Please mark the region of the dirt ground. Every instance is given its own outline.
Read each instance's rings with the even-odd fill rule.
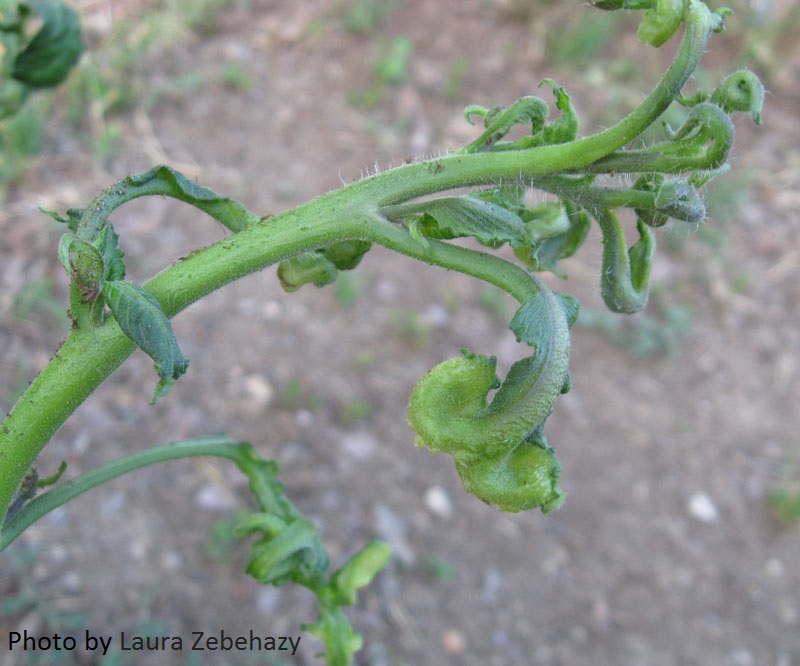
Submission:
[[[770,62],[763,128],[739,117],[732,172],[709,191],[710,217],[702,226],[661,231],[649,310],[620,325],[600,316],[597,237],[564,266],[571,279],[547,278],[554,288],[577,295],[586,316],[574,329],[571,368],[574,385],[546,424],[562,465],[567,503],[553,514],[502,515],[463,492],[450,459],[416,450],[404,413],[410,389],[428,369],[462,349],[498,356],[501,371],[524,353],[506,327],[514,306],[471,279],[372,249],[358,270],[337,286],[283,294],[272,269],[248,277],[189,308],[173,322],[191,369],[165,400],[149,407],[156,374],[146,356],[135,355],[68,422],[38,461],[45,474],[67,460],[69,476],[150,444],[220,432],[253,442],[259,451],[280,461],[289,496],[320,525],[336,565],[374,536],[392,543],[395,560],[349,613],[366,640],[357,664],[375,666],[414,664],[573,666],[800,666],[800,531],[775,520],[766,498],[798,475],[800,368],[800,128],[797,115],[800,57],[794,43],[774,43],[778,57],[765,61],[763,45],[748,52],[753,67]],[[63,313],[43,297],[21,312],[32,285],[53,285],[56,304],[65,300],[66,278],[56,259],[60,230],[36,210],[78,207],[116,180],[164,161],[260,214],[276,213],[373,171],[458,147],[475,135],[460,113],[466,104],[507,105],[549,75],[568,88],[590,132],[632,107],[656,77],[659,54],[636,44],[629,28],[584,62],[564,59],[548,30],[576,30],[592,7],[512,2],[403,0],[363,35],[345,29],[343,3],[254,0],[233,3],[213,30],[191,35],[148,61],[141,75],[161,96],[75,127],[56,114],[27,177],[9,189],[0,219],[0,405],[7,410],[13,394],[48,360],[64,331]],[[242,572],[247,547],[210,534],[211,524],[232,519],[248,493],[231,465],[189,460],[139,472],[58,509],[19,539],[0,561],[0,648],[10,631],[191,636],[192,631],[303,637],[296,656],[190,652],[119,653],[104,659],[83,653],[0,654],[0,664],[315,664],[320,644],[299,626],[314,619],[313,599],[302,590],[261,588]],[[154,198],[130,203],[114,215],[132,279],[141,281],[180,256],[223,236],[223,229],[179,203]],[[377,85],[373,65],[398,36],[414,41],[407,72],[394,84]],[[85,2],[89,34],[100,41],[135,3]],[[85,135],[102,120],[122,129],[117,151],[101,162]],[[712,39],[706,77],[734,61],[738,31]]]

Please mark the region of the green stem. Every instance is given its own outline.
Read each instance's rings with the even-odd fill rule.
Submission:
[[[248,451],[252,448],[250,444],[233,440],[222,436],[218,436],[176,442],[139,451],[110,462],[80,475],[73,479],[58,485],[31,500],[12,518],[5,524],[0,532],[0,552],[4,549],[32,524],[54,509],[97,486],[129,472],[148,466],[182,458],[208,456],[226,458],[232,460],[244,471],[249,463]]]
[[[523,270],[483,253],[466,254],[465,249],[431,241],[424,246],[410,238],[405,230],[381,218],[377,212],[383,206],[402,203],[416,197],[459,187],[481,185],[505,179],[532,178],[580,169],[625,145],[656,119],[672,101],[698,62],[712,27],[711,14],[699,0],[692,0],[693,8],[680,49],[671,67],[642,105],[615,126],[596,135],[565,144],[514,151],[453,156],[407,165],[357,182],[274,217],[262,220],[241,207],[226,224],[239,232],[171,266],[145,284],[169,318],[207,294],[243,276],[299,253],[347,239],[366,239],[419,259],[464,272],[509,290],[522,303],[530,292],[531,280]],[[132,353],[134,346],[111,317],[95,328],[74,328],[61,348],[9,413],[0,431],[0,513],[4,515],[19,484],[43,447],[81,402]],[[132,198],[162,192],[144,177],[128,178],[108,190],[85,212],[79,235],[91,241],[115,207]],[[202,208],[194,196],[186,199]]]

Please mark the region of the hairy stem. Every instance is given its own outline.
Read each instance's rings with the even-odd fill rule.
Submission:
[[[236,233],[168,268],[144,285],[170,317],[205,295],[241,277],[292,256],[346,239],[368,240],[428,262],[465,272],[504,288],[523,303],[533,284],[524,271],[489,255],[431,241],[424,245],[410,238],[407,231],[379,216],[380,207],[404,202],[417,197],[459,187],[486,184],[506,179],[528,179],[582,169],[630,142],[666,109],[696,66],[714,24],[710,11],[698,0],[691,0],[685,35],[672,66],[641,105],[614,127],[592,136],[568,143],[522,150],[455,155],[405,166],[361,180],[285,213],[264,220],[242,208],[226,208],[223,222]],[[5,514],[19,484],[36,457],[66,419],[132,352],[135,346],[110,316],[98,325],[74,328],[58,352],[9,413],[0,431],[0,521]],[[166,193],[148,181],[147,175],[127,179],[106,191],[87,211],[77,235],[90,241],[104,226],[112,210],[123,202],[142,195]],[[197,197],[189,186],[186,200],[214,215],[218,201],[207,201],[203,191]]]

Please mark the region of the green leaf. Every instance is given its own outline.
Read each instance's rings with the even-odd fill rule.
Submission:
[[[262,219],[251,212],[240,202],[220,195],[208,188],[204,187],[168,166],[160,165],[142,174],[128,176],[124,182],[133,187],[167,195],[195,206],[213,217],[234,232],[238,231],[251,224],[258,223]]]
[[[696,188],[686,181],[674,179],[665,181],[658,189],[655,199],[655,206],[658,211],[674,219],[694,223],[700,222],[705,218],[706,212],[704,203]]]
[[[488,110],[476,105],[469,106],[465,111],[465,116],[470,123],[472,115],[479,115],[484,117],[486,129],[480,136],[465,147],[461,152],[468,153],[497,149],[499,141],[517,125],[530,123],[532,135],[538,134],[544,126],[549,114],[548,104],[536,96],[526,96],[517,100],[508,109],[496,108]]]
[[[80,306],[77,301],[81,304],[92,303],[96,301],[100,291],[100,282],[103,278],[104,268],[104,261],[99,251],[90,243],[79,238],[72,234],[65,234],[61,239],[59,246],[59,260],[69,275],[73,287],[71,301],[73,317]],[[100,302],[98,312],[102,312],[102,302]],[[72,302],[72,297],[78,300]]]
[[[189,361],[183,357],[170,322],[156,299],[143,288],[129,281],[102,281],[102,292],[109,307],[124,333],[154,360],[159,379],[152,403],[169,393],[174,382],[186,371]]]
[[[111,225],[107,224],[101,231],[97,239],[93,244],[101,254],[103,259],[103,279],[110,281],[119,281],[124,279],[125,275],[125,267],[122,259],[124,252],[118,248],[118,236]]]
[[[338,270],[335,264],[321,251],[316,250],[302,253],[294,257],[280,262],[277,271],[277,275],[284,290],[291,293],[297,290],[304,285],[311,283],[318,287],[322,287],[335,281],[338,274]]]
[[[324,247],[320,251],[325,257],[331,261],[338,270],[351,270],[357,267],[364,255],[368,252],[371,247],[371,243],[360,240],[349,240],[335,243],[329,246]]]
[[[547,202],[524,210],[520,215],[525,223],[532,241],[539,243],[545,240],[559,235],[570,230],[571,223],[564,206],[558,202]]]
[[[308,586],[320,580],[329,565],[328,555],[321,542],[319,531],[309,520],[297,518],[279,532],[274,525],[259,525],[267,534],[252,546],[250,560],[246,569],[247,573],[263,584],[283,585],[291,582],[295,582]],[[250,526],[242,525],[236,533],[246,533]],[[274,521],[276,517],[264,516]]]
[[[459,237],[473,237],[482,243],[489,245],[496,245],[507,242],[514,246],[529,244],[529,234],[526,226],[517,214],[500,205],[474,196],[441,197],[415,206],[415,210],[424,214],[419,222],[419,229],[425,236],[438,239],[449,239]]]
[[[561,467],[552,448],[548,446],[540,426],[522,440],[519,444],[507,452],[499,459],[489,458],[469,464],[460,464],[457,460],[457,467],[466,490],[498,507],[501,511],[514,512],[538,508],[544,513],[548,513],[562,505],[566,498],[566,494],[560,485]]]
[[[320,609],[320,613],[316,623],[304,625],[302,628],[321,640],[325,646],[325,657],[327,666],[350,666],[354,655],[360,650],[363,644],[363,638],[355,632],[349,620],[339,607],[322,605]]]
[[[75,232],[77,229],[84,212],[84,209],[78,209],[74,208],[68,209],[65,216],[60,214],[60,213],[39,208],[39,210],[57,222],[65,224],[69,230]]]
[[[550,336],[553,335],[552,314],[551,310],[553,303],[540,293],[520,306],[511,321],[509,327],[516,337],[517,341],[524,342],[538,349],[547,348],[550,344]],[[557,303],[562,307],[567,320],[568,327],[572,326],[578,317],[578,300],[568,294],[555,294]]]
[[[556,98],[556,107],[562,112],[561,116],[546,126],[542,132],[542,143],[545,145],[565,143],[575,140],[577,136],[579,127],[579,119],[569,96],[564,88],[556,84],[553,79],[545,78],[539,85],[547,84],[552,87],[553,93]]]
[[[643,43],[652,45],[656,47],[660,46],[674,35],[682,23],[684,14],[686,8],[687,0],[654,0],[654,6],[645,11],[637,31],[637,38]]]
[[[76,12],[59,0],[29,0],[26,5],[42,19],[43,25],[24,50],[18,54],[11,69],[11,77],[33,88],[48,87],[58,85],[66,78],[70,70],[77,62],[83,50],[79,17]]]
[[[103,275],[103,258],[99,251],[90,243],[73,234],[64,234],[60,240],[58,254],[60,262],[69,275],[77,274],[81,283],[87,284],[101,280]]]
[[[585,210],[570,201],[564,201],[563,206],[568,222],[568,227],[561,233],[545,238],[537,246],[526,248],[519,248],[514,252],[534,270],[539,271],[549,271],[560,277],[566,277],[557,264],[559,260],[572,256],[583,243],[587,236],[591,226],[591,221]]]
[[[339,569],[334,573],[329,584],[337,605],[351,605],[355,603],[357,590],[369,585],[377,574],[384,568],[391,558],[391,547],[385,542],[374,540],[364,546],[360,551],[355,554]]]
[[[558,486],[557,461],[552,453],[531,449],[530,433],[542,427],[558,396],[569,388],[569,328],[577,314],[577,303],[572,297],[556,295],[539,280],[534,278],[538,292],[522,305],[510,325],[518,338],[536,347],[535,354],[513,364],[501,385],[495,373],[496,359],[464,351],[462,357],[450,359],[436,366],[417,383],[409,399],[408,420],[415,431],[417,446],[451,454],[466,489],[504,511],[519,511],[537,507],[547,510],[555,507],[563,495]],[[487,404],[489,391],[498,389],[491,403]]]
[[[710,101],[718,105],[727,113],[737,111],[750,113],[754,121],[758,125],[762,124],[761,112],[763,107],[765,93],[764,86],[755,74],[748,70],[740,70],[729,75],[725,78],[711,96]]]

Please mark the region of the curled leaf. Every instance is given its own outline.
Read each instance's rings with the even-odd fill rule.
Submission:
[[[360,551],[355,554],[339,569],[332,576],[328,586],[334,595],[337,605],[351,605],[355,603],[357,590],[369,585],[377,574],[384,568],[391,558],[391,547],[385,542],[374,540],[366,544]]]
[[[703,220],[706,212],[704,203],[696,188],[686,181],[681,179],[671,179],[663,182],[657,191],[655,199],[656,210],[674,219],[687,222],[695,223]]]
[[[489,458],[470,464],[456,463],[465,489],[503,511],[514,512],[538,508],[547,513],[562,505],[567,496],[560,485],[561,467],[552,448],[547,445],[542,429],[538,428],[512,449],[504,453],[499,459]]]
[[[685,170],[691,168],[709,170],[718,168],[724,164],[727,159],[734,137],[734,128],[730,119],[719,106],[709,102],[704,102],[693,107],[681,127],[670,133],[670,140],[653,146],[651,151],[659,152],[663,155],[694,159],[694,164],[688,159],[683,160],[686,164]]]
[[[321,542],[318,529],[308,520],[298,517],[282,529],[273,529],[268,520],[257,526],[247,522],[239,525],[236,534],[244,534],[253,531],[258,527],[267,534],[252,546],[250,559],[246,571],[261,584],[281,585],[299,580],[310,581],[322,576],[327,569],[329,562],[327,554]],[[264,515],[267,520],[274,517]]]
[[[544,127],[542,131],[542,144],[547,145],[565,143],[575,140],[578,134],[579,124],[578,116],[565,89],[557,84],[553,79],[547,78],[542,80],[539,85],[547,84],[552,87],[553,93],[556,98],[556,108],[561,111],[561,116]]]
[[[628,250],[622,227],[616,215],[611,210],[599,210],[594,213],[603,233],[603,251],[601,285],[601,293],[607,307],[614,312],[631,314],[643,309],[648,299],[648,287],[650,271],[655,251],[655,241],[652,231],[640,220],[637,225],[640,239]]]
[[[278,263],[278,276],[282,286],[287,292],[294,292],[304,285],[311,283],[318,287],[322,287],[335,281],[340,270],[351,270],[357,267],[363,257],[372,246],[369,242],[358,240],[349,240],[335,243],[326,247],[304,253]]]
[[[163,194],[191,204],[210,215],[234,232],[261,221],[260,217],[252,213],[240,202],[220,195],[212,190],[200,185],[169,166],[159,165],[142,174],[128,176],[122,183],[133,191],[127,197],[140,196],[147,194]]]
[[[62,215],[59,213],[54,211],[50,211],[40,208],[39,210],[57,222],[65,224],[70,231],[75,232],[77,229],[84,211],[83,209],[71,208],[66,211],[66,215]]]
[[[566,277],[557,264],[559,260],[572,256],[583,243],[587,236],[591,226],[590,219],[586,211],[576,204],[569,201],[564,201],[562,214],[566,217],[567,227],[558,233],[546,236],[530,247],[516,249],[515,253],[535,271],[549,271],[560,277]]]
[[[592,164],[589,170],[594,173],[648,172],[683,173],[694,171],[706,171],[718,169],[725,164],[734,138],[734,127],[729,115],[715,103],[703,102],[692,107],[682,125],[675,131],[667,130],[669,138],[642,149],[616,151]]]
[[[470,125],[476,124],[472,118],[473,114],[485,119],[489,113],[490,109],[487,108],[480,105],[468,105],[464,110],[464,117]]]
[[[100,252],[90,243],[73,234],[65,234],[60,240],[58,253],[60,262],[70,276],[74,284],[82,291],[92,291],[96,293],[99,288],[99,282],[103,279],[104,265],[103,258]]]
[[[111,311],[123,332],[155,361],[155,367],[160,378],[153,399],[153,403],[168,393],[175,381],[186,371],[189,361],[183,357],[170,322],[156,299],[143,288],[129,281],[102,281],[102,292]]]
[[[683,21],[684,11],[686,10],[687,0],[655,0],[655,6],[645,11],[637,31],[637,37],[642,43],[649,44],[656,47],[660,46],[675,34]]]
[[[702,198],[695,187],[684,179],[667,179],[661,174],[644,174],[634,184],[634,190],[654,192],[653,206],[649,208],[634,208],[639,219],[648,226],[655,227],[663,226],[670,218],[688,222],[699,222],[704,219],[706,211]]]
[[[338,274],[338,270],[334,263],[327,258],[321,251],[308,251],[280,262],[278,267],[277,274],[283,289],[288,292],[294,292],[304,285],[309,283],[321,287],[334,282]]]
[[[755,74],[748,70],[740,70],[727,76],[711,96],[710,101],[718,105],[727,113],[735,111],[750,113],[757,125],[762,125],[761,113],[763,106],[765,93],[763,84]]]
[[[531,134],[536,134],[543,128],[548,117],[549,111],[547,104],[541,99],[534,96],[526,96],[517,100],[508,108],[497,108],[486,111],[483,107],[473,106],[468,107],[464,114],[471,123],[471,115],[480,115],[484,117],[486,129],[479,137],[465,147],[461,152],[468,153],[491,150],[498,148],[498,142],[517,125],[526,124],[531,124]]]
[[[525,221],[528,232],[532,241],[538,244],[546,240],[557,236],[569,230],[571,225],[568,215],[563,205],[559,202],[548,202],[526,208],[519,215]]]
[[[417,230],[424,236],[439,239],[450,239],[460,237],[473,237],[482,243],[489,245],[497,245],[507,242],[513,246],[522,245],[528,243],[528,230],[518,215],[501,205],[469,195],[457,197],[444,197],[417,204],[412,204],[409,210],[423,215],[418,220]]]
[[[106,280],[115,281],[123,280],[125,276],[125,266],[122,260],[124,253],[118,246],[118,236],[111,225],[107,224],[100,232],[93,244],[101,254],[103,259],[103,275],[102,279]]]
[[[349,240],[335,243],[325,247],[319,251],[339,270],[351,270],[356,268],[365,254],[370,250],[371,246],[369,242],[361,240]]]
[[[655,228],[663,226],[669,219],[669,215],[664,212],[658,210],[654,207],[648,208],[633,208],[639,220],[651,227]],[[663,185],[664,179],[663,174],[655,173],[644,174],[638,178],[633,187],[634,190],[638,190],[650,192],[658,192],[659,188]]]
[[[452,455],[466,489],[505,511],[520,511],[535,507],[553,507],[555,486],[532,482],[535,475],[523,470],[527,464],[549,468],[544,477],[553,479],[552,457],[528,450],[522,442],[541,426],[551,411],[557,397],[568,385],[569,326],[576,312],[574,299],[558,297],[537,280],[538,294],[521,306],[511,325],[518,338],[536,347],[534,355],[514,363],[502,385],[495,374],[495,359],[466,352],[435,367],[416,384],[409,401],[408,419],[415,431],[417,445]],[[492,402],[488,403],[488,393],[495,388],[499,388]]]

